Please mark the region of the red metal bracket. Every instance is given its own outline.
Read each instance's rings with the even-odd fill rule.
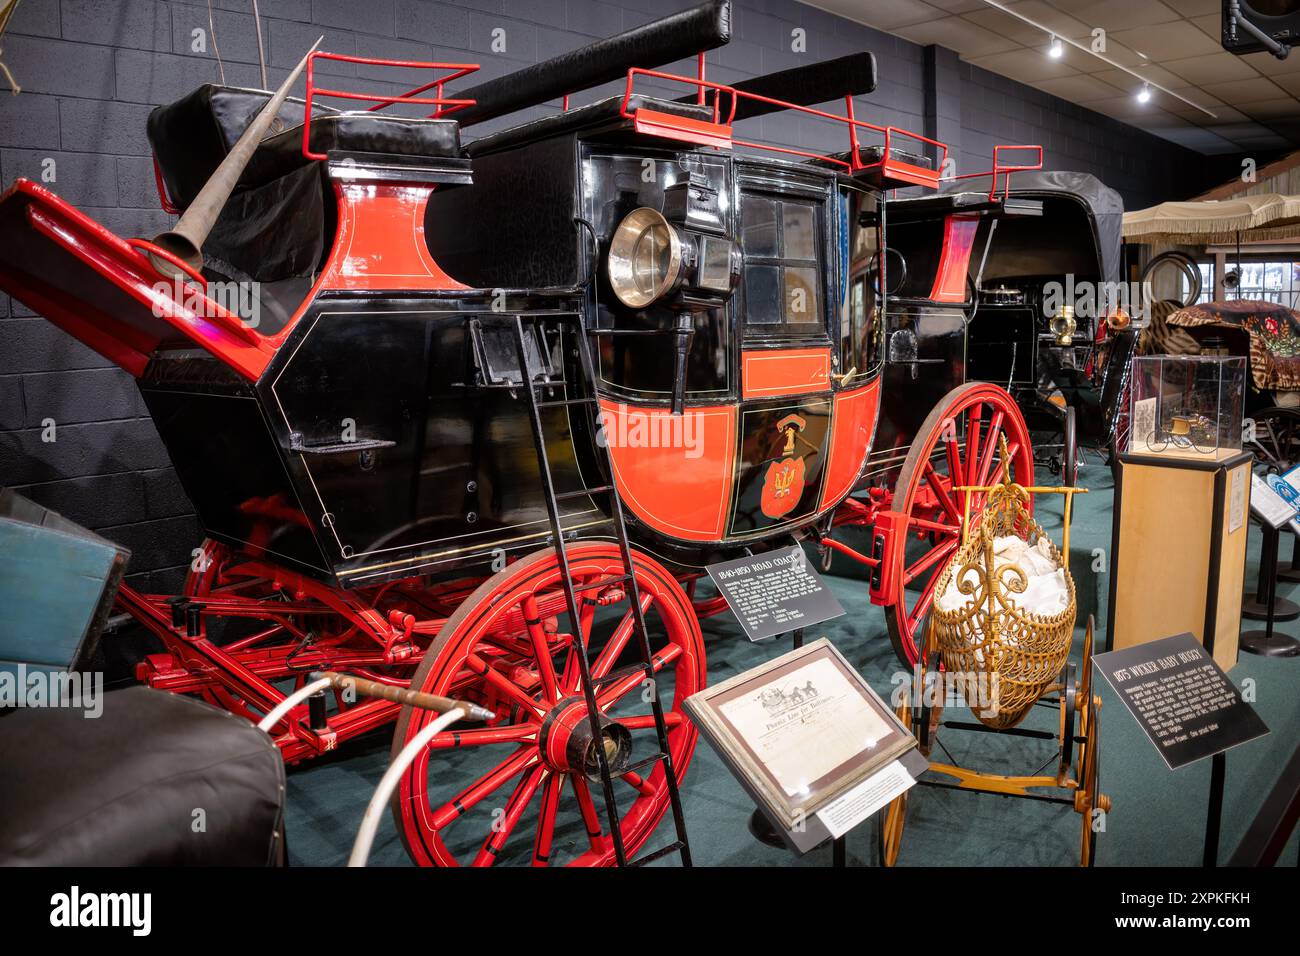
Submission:
[[[803,157],[840,167],[851,174],[879,167],[892,178],[927,186],[937,185],[941,172],[896,160],[892,153],[893,141],[900,137],[937,148],[940,154],[940,168],[947,161],[948,147],[942,142],[898,127],[877,125],[856,118],[853,114],[853,98],[846,95],[846,115],[841,115],[764,96],[706,80],[701,56],[698,77],[691,77],[635,67],[628,72],[620,114],[640,132],[721,148],[737,146]],[[736,139],[732,131],[738,102],[742,99],[794,111],[847,126],[850,150],[847,159],[812,151]],[[631,104],[637,75],[694,86],[698,90],[697,103],[707,106],[711,97],[713,110],[712,121],[707,121],[640,107],[633,111]],[[869,131],[884,138],[884,154],[877,163],[864,164],[861,160],[859,131]]]
[[[991,170],[950,177],[954,180],[991,176],[991,184],[988,196],[990,200],[997,199],[997,186],[999,173],[1004,176],[1002,199],[1009,194],[1011,174],[1015,172],[1041,170],[1043,166],[1043,149],[1041,145],[1020,145],[998,144],[993,148],[993,164]],[[1031,164],[1021,164],[1001,165],[999,157],[1002,150],[1029,150],[1036,151],[1037,160]]]
[[[313,160],[326,160],[326,154],[312,152],[310,145],[310,126],[314,97],[321,96],[364,101],[375,104],[368,108],[368,112],[377,111],[397,103],[431,105],[438,107],[428,118],[441,118],[476,103],[474,99],[448,98],[443,95],[445,85],[479,70],[479,64],[467,64],[392,60],[331,53],[317,50],[309,54],[306,69],[306,88],[303,127],[303,156]],[[394,96],[362,93],[316,87],[313,73],[314,63],[317,58],[360,64],[414,69],[445,70],[450,72],[402,94]],[[418,95],[432,89],[436,92],[433,97],[422,97]]]

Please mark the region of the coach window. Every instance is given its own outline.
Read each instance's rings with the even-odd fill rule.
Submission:
[[[823,203],[815,201],[746,191],[741,198],[741,228],[745,262],[743,288],[746,334],[748,338],[826,338],[823,306]]]

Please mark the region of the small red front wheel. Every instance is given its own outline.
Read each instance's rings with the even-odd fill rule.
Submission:
[[[481,700],[499,715],[489,726],[460,725],[435,737],[402,777],[392,801],[397,827],[412,859],[420,865],[487,865],[507,861],[547,865],[610,865],[616,860],[599,777],[592,778],[591,746],[605,746],[607,758],[627,767],[658,750],[650,696],[656,689],[663,701],[669,752],[679,781],[685,773],[697,740],[697,731],[684,715],[683,702],[705,686],[705,653],[699,625],[689,597],[670,573],[650,557],[633,552],[633,565],[653,654],[656,688],[650,687],[641,665],[627,585],[588,586],[626,573],[616,544],[578,543],[566,548],[580,603],[578,628],[587,644],[602,724],[602,742],[592,742],[575,650],[575,635],[561,632],[568,622],[557,554],[551,549],[530,555],[485,581],[445,623],[410,685],[423,692]],[[640,772],[616,773],[614,785],[626,852],[630,858],[654,831],[670,805],[663,761]],[[399,719],[393,745],[394,756],[433,718],[432,712],[405,707]]]
[[[904,539],[894,542],[892,553],[898,563],[886,615],[891,642],[900,661],[912,668],[921,657],[922,627],[933,600],[933,590],[940,573],[958,546],[966,493],[954,490],[962,486],[987,486],[1001,478],[1000,437],[1006,438],[1012,480],[1024,485],[1034,484],[1034,461],[1029,432],[1020,409],[1007,391],[991,383],[971,382],[952,390],[931,412],[918,431],[896,483],[893,509],[908,516],[906,528],[898,530]],[[984,494],[972,495],[969,514],[973,520],[983,508]]]

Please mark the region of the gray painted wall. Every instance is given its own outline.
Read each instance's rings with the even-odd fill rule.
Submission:
[[[55,160],[53,190],[123,236],[151,236],[171,224],[157,203],[144,122],[150,110],[219,77],[205,4],[155,0],[23,0],[3,40],[3,58],[24,88],[17,98],[0,94],[0,183],[22,176],[40,181],[48,159]],[[1122,192],[1131,208],[1183,196],[1205,185],[1207,166],[1202,156],[958,60],[950,51],[923,48],[788,0],[735,0],[733,43],[709,55],[709,78],[727,82],[866,49],[878,56],[879,88],[856,107],[860,118],[948,137],[960,172],[988,168],[993,143],[1042,142],[1049,167],[1091,171]],[[133,581],[147,589],[173,588],[199,535],[192,511],[129,376],[7,297],[0,297],[0,481],[131,548]],[[690,5],[684,0],[259,0],[273,87],[322,32],[325,49],[341,53],[418,60],[479,61],[484,78],[503,74]],[[249,0],[213,0],[216,39],[229,84],[260,86],[256,35]],[[753,122],[752,138],[812,148],[843,149],[842,132],[809,117],[778,114]],[[389,74],[366,66],[334,65],[324,68],[362,88],[399,89]],[[41,422],[55,420],[57,441],[43,443]],[[493,30],[505,28],[506,52],[493,52]],[[805,30],[806,52],[793,52],[794,30]],[[195,30],[203,30],[207,53],[192,52]]]

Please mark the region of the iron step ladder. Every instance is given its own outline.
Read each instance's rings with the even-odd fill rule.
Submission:
[[[558,501],[581,496],[606,496],[609,501],[609,522],[619,547],[624,574],[593,583],[602,586],[625,583],[641,658],[640,668],[652,687],[651,702],[659,752],[626,767],[620,775],[640,770],[662,761],[676,833],[675,840],[638,858],[628,860],[616,799],[614,784],[604,746],[595,746],[605,801],[606,813],[618,866],[640,866],[679,851],[683,867],[692,865],[676,772],[668,746],[667,732],[639,590],[633,571],[632,558],[621,502],[612,481],[613,470],[608,447],[598,442],[604,456],[605,473],[612,483],[557,495],[547,450],[542,411],[552,407],[587,408],[594,434],[599,407],[594,388],[594,367],[587,337],[578,316],[549,314],[533,316],[513,315],[514,335],[523,391],[526,398],[551,531],[561,570],[567,612],[570,618],[582,688],[594,741],[603,741],[596,695],[597,687],[627,677],[627,668],[598,680],[592,679],[588,649],[581,631],[577,592],[591,590],[592,584],[577,588],[572,578]],[[587,396],[549,400],[541,392],[565,385],[551,380],[544,363],[545,336],[530,334],[525,327],[547,319],[572,323]]]

